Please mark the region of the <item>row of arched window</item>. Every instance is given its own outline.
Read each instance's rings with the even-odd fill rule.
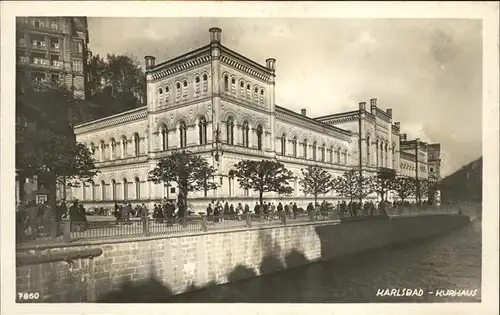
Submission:
[[[392,159],[392,165],[395,166],[395,146],[394,143],[390,149],[388,142],[377,139],[375,143],[371,143],[371,139],[370,136],[367,136],[366,143],[367,160],[369,165],[373,164],[371,157],[372,151],[373,149],[376,157],[375,165],[378,167],[389,167],[388,161],[389,159],[389,152],[391,153]]]
[[[198,121],[197,125],[198,135],[198,144],[202,145],[207,143],[208,140],[207,135],[207,121],[205,117],[201,116]],[[161,150],[165,151],[172,147],[169,145],[169,135],[171,131],[165,123],[160,128],[159,133],[160,138],[161,136]],[[182,149],[187,146],[187,126],[185,121],[181,120],[179,123],[179,127],[176,131],[178,135],[179,141],[179,145]]]
[[[130,156],[138,156],[142,153],[141,150],[141,139],[138,133],[134,133],[130,141],[123,135],[118,142],[115,138],[111,138],[107,144],[104,140],[100,141],[98,145],[91,142],[89,148],[95,160],[100,161],[112,160],[129,157]],[[132,155],[130,154],[128,144],[133,143],[133,150]]]
[[[228,117],[226,124],[226,140],[227,144],[231,145],[235,145],[235,129],[234,131],[235,123],[233,117]],[[242,146],[248,148],[250,145],[250,125],[246,119],[242,124],[240,130],[241,134]],[[257,144],[257,150],[263,150],[263,135],[264,131],[262,125],[258,124],[255,129],[256,138]]]
[[[242,99],[258,104],[264,104],[265,100],[265,89],[256,85],[252,87],[252,84],[249,82],[245,82],[243,79],[237,80],[235,76],[231,76],[228,74],[223,74],[223,89],[224,93],[231,94],[236,96]]]
[[[193,78],[191,82],[186,79],[174,83],[174,92],[168,84],[162,86],[158,88],[157,93],[158,101],[160,105],[169,103],[173,101],[173,100],[178,101],[183,100],[188,98],[190,94],[189,88],[192,83],[192,95],[195,97],[206,94],[208,91],[208,75],[207,73],[200,75],[196,74]]]
[[[332,146],[327,148],[325,143],[318,147],[318,143],[315,141],[310,145],[308,144],[308,140],[305,138],[301,144],[302,150],[302,158],[306,159],[310,159],[314,161],[326,162],[340,164],[348,164],[347,159],[348,153],[347,149],[343,149],[339,148],[336,149]],[[280,142],[280,149],[279,153],[283,156],[287,155],[287,138],[286,134],[281,134],[283,135],[279,138]],[[298,157],[298,146],[299,144],[296,136],[294,136],[291,141],[292,145],[292,152],[291,156]],[[308,155],[309,148],[311,148],[312,155],[310,158]],[[317,155],[319,150],[319,156]]]
[[[135,177],[133,182],[131,183],[125,178],[123,178],[121,183],[119,184],[115,179],[111,180],[110,185],[106,184],[104,180],[101,180],[98,185],[90,182],[90,186],[85,184],[81,184],[82,194],[82,200],[100,201],[115,200],[127,200],[131,199],[140,200],[142,196],[141,195],[141,183],[139,178]],[[133,184],[133,188],[135,193],[134,197],[130,195],[131,184]],[[118,190],[118,185],[122,185],[121,195]],[[90,191],[88,193],[86,189],[90,187]],[[109,192],[107,187],[110,186]]]

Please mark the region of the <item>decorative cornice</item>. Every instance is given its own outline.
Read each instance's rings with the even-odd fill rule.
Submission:
[[[222,46],[221,53],[221,62],[227,65],[247,74],[251,76],[259,79],[265,82],[270,82],[272,74],[270,70],[261,65],[229,49]]]
[[[359,115],[357,114],[355,115],[342,117],[336,118],[325,118],[317,119],[318,118],[314,119],[323,123],[331,125],[344,123],[353,122],[357,121],[359,119]]]
[[[351,132],[346,130],[323,123],[294,112],[282,107],[276,105],[276,119],[306,128],[321,133],[328,133],[336,137],[345,138],[346,140],[350,140]]]
[[[81,124],[74,127],[75,134],[80,134],[101,129],[108,127],[126,123],[134,121],[141,119],[145,119],[147,116],[147,107],[143,106],[132,110],[117,114],[92,121]]]
[[[377,117],[379,117],[383,119],[384,121],[389,122],[391,121],[391,116],[388,115],[387,112],[384,111],[377,107],[377,112],[376,110]]]

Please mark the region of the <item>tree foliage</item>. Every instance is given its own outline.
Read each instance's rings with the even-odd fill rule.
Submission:
[[[303,176],[299,182],[302,187],[302,191],[306,194],[313,195],[314,197],[314,204],[318,203],[317,202],[317,197],[322,194],[326,194],[330,192],[333,188],[333,179],[331,174],[325,170],[317,166],[309,166],[306,168],[301,170]]]
[[[153,170],[149,172],[148,180],[157,184],[163,182],[166,186],[170,186],[175,182],[179,188],[179,193],[178,197],[179,205],[179,211],[182,217],[186,215],[187,195],[189,192],[204,191],[216,189],[219,185],[213,180],[216,173],[215,168],[209,164],[207,160],[199,155],[195,155],[187,151],[175,151],[166,157],[160,160]]]
[[[401,200],[401,203],[404,203],[405,199],[415,194],[415,179],[411,177],[403,176],[397,176],[393,182],[391,189],[398,195]]]
[[[93,118],[99,118],[126,111],[143,105],[145,100],[146,90],[145,74],[135,56],[108,54],[105,59],[97,55],[91,57],[89,62],[88,69],[89,80],[88,81],[88,99],[92,102],[99,105],[92,113]]]
[[[386,197],[386,193],[390,190],[394,180],[396,177],[396,173],[394,169],[384,168],[382,168],[378,170],[376,175],[373,180],[373,189],[380,197],[383,202],[385,197]]]
[[[354,200],[363,199],[373,192],[373,178],[366,176],[361,176],[358,170],[353,169],[348,171],[347,171],[341,176],[335,178],[333,182],[333,189],[340,195],[344,197],[350,198],[351,204]]]
[[[262,206],[263,200],[263,194],[266,192],[275,192],[281,195],[287,195],[293,193],[293,188],[291,188],[288,181],[294,179],[293,173],[287,169],[285,167],[282,163],[276,161],[268,160],[255,161],[249,160],[243,160],[236,164],[236,170],[235,175],[238,179],[240,188],[253,190],[259,192],[259,201]]]

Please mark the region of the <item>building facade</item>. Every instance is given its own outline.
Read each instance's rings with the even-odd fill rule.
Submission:
[[[85,73],[88,38],[87,19],[83,17],[17,17],[16,22],[16,50],[17,54],[16,69],[18,78],[25,76],[36,82],[58,85],[64,85],[73,92],[76,98],[85,98],[85,88],[86,80]]]
[[[93,153],[99,172],[92,184],[83,184],[73,189],[71,197],[90,205],[110,207],[115,201],[126,200],[135,203],[156,203],[164,197],[171,199],[176,198],[177,188],[148,182],[148,172],[153,169],[159,160],[171,152],[182,148],[205,157],[217,170],[220,187],[216,190],[192,193],[188,196],[191,208],[204,207],[212,199],[222,199],[232,203],[257,201],[257,192],[241,190],[234,176],[235,164],[244,159],[275,159],[281,162],[300,179],[302,167],[317,165],[327,170],[334,176],[340,176],[347,170],[359,167],[360,161],[366,175],[374,175],[378,167],[394,168],[399,173],[401,168],[399,123],[392,123],[392,109],[380,110],[375,99],[370,100],[370,111],[363,102],[356,111],[314,118],[308,116],[305,109],[297,113],[275,104],[275,59],[267,58],[265,66],[255,62],[221,45],[221,29],[210,28],[210,44],[158,65],[154,57],[146,55],[147,105],[130,111],[75,126],[77,140],[87,145]],[[296,179],[291,185],[294,189],[293,198],[301,205],[311,201],[311,196],[304,196]],[[332,192],[320,198],[335,202],[342,200]],[[278,200],[278,196],[268,193],[264,198]]]

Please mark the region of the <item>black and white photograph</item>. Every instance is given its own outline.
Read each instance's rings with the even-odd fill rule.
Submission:
[[[2,2],[1,139],[2,313],[75,314],[169,312],[291,313],[498,314],[498,16],[499,2],[431,3],[336,3],[104,1],[100,2]]]

